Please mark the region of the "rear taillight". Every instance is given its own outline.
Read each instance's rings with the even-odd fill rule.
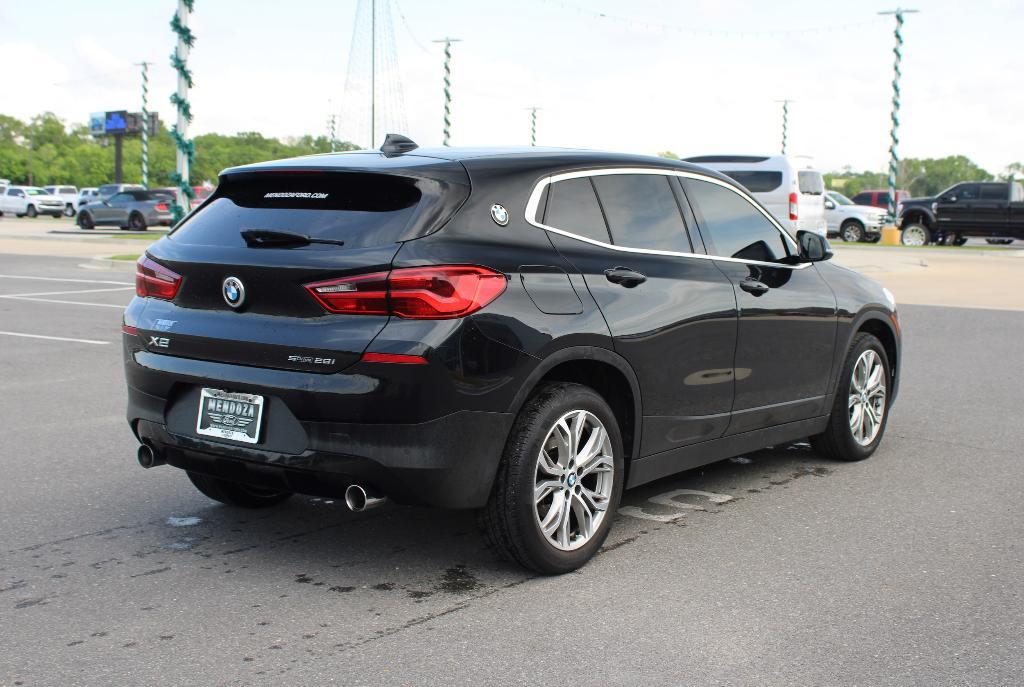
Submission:
[[[306,288],[325,309],[332,313],[349,314],[394,315],[407,319],[450,319],[462,317],[477,311],[493,301],[504,291],[507,281],[504,274],[487,268],[474,266],[436,266],[397,269],[390,272],[382,272],[308,284]]]
[[[155,210],[159,212],[165,212],[169,211],[169,206],[165,203],[159,203],[154,206]]]
[[[797,193],[789,193],[789,219],[793,221],[798,220],[799,208],[798,197]]]
[[[182,277],[168,268],[155,262],[144,254],[137,262],[136,278],[135,282],[137,295],[141,297],[149,297],[167,300],[172,300],[177,293],[182,281]]]

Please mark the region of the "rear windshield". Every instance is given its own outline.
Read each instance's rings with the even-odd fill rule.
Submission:
[[[761,193],[773,191],[782,185],[783,175],[781,171],[750,171],[734,170],[722,172],[747,189],[750,193]]]
[[[174,239],[187,243],[203,245],[245,245],[239,233],[248,230],[264,230],[296,233],[311,237],[345,241],[345,247],[374,246],[401,240],[423,196],[414,179],[388,175],[363,173],[262,175],[224,181],[210,201],[171,233]]]
[[[821,195],[824,193],[824,187],[822,175],[816,171],[798,171],[798,182],[800,194]]]

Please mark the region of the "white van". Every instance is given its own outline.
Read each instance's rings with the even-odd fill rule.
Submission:
[[[812,230],[826,237],[827,231],[824,204],[824,186],[822,174],[813,168],[811,158],[802,156],[764,155],[706,155],[687,158],[683,161],[700,165],[720,172],[732,178],[747,189],[794,237],[799,230]]]

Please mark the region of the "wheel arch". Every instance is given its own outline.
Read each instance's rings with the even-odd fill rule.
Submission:
[[[642,404],[639,382],[635,373],[627,361],[612,351],[597,347],[575,346],[562,349],[548,356],[532,371],[515,396],[509,408],[510,412],[517,415],[538,385],[550,381],[574,382],[590,387],[602,396],[615,414],[621,430],[626,453],[625,460],[627,475],[631,461],[639,456],[641,434]]]
[[[844,350],[848,351],[853,340],[858,334],[868,333],[876,337],[881,342],[889,360],[892,389],[891,398],[895,399],[899,377],[898,373],[901,355],[901,350],[898,326],[895,313],[888,313],[876,310],[870,310],[861,314],[854,323],[850,330],[850,334]]]
[[[927,210],[923,208],[913,208],[905,211],[901,219],[900,226],[901,229],[909,224],[920,223],[930,230],[934,229],[935,220],[933,215]]]

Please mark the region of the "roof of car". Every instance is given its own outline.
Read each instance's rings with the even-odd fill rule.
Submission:
[[[561,166],[628,167],[655,167],[691,171],[730,181],[718,172],[699,165],[671,159],[645,155],[588,150],[528,146],[526,147],[455,147],[421,148],[398,155],[388,156],[380,151],[366,150],[321,154],[264,162],[229,168],[222,171],[221,175],[258,171],[297,169],[315,169],[324,170],[350,168],[369,170],[398,170],[474,160],[502,160],[534,161],[541,165],[549,165],[554,168]]]

